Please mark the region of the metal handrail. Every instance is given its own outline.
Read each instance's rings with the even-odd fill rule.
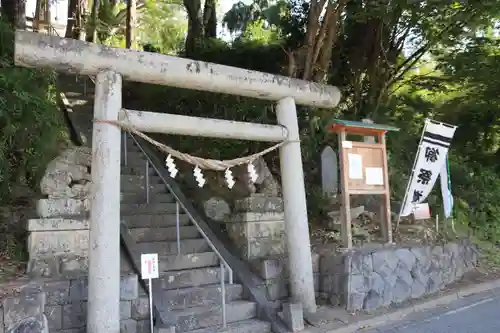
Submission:
[[[53,25],[49,23],[47,26],[48,34],[51,35],[52,35],[54,32],[56,36],[60,37],[59,33],[57,31]]]
[[[176,237],[177,255],[180,255],[180,230],[179,207],[181,207],[184,212],[189,218],[209,245],[212,250],[217,256],[220,262],[221,305],[222,311],[222,325],[224,328],[227,326],[226,309],[225,282],[225,271],[227,268],[229,284],[233,284],[233,270],[214,245],[210,239],[199,225],[196,220],[175,193],[168,182],[167,182],[150,157],[145,151],[141,145],[133,135],[127,132],[123,132],[124,159],[125,165],[127,165],[127,135],[129,135],[141,151],[146,158],[146,167],[145,171],[146,187],[146,202],[149,203],[149,166],[151,166],[167,188],[171,195],[175,198],[176,204]],[[86,76],[95,84],[95,78],[91,76]],[[86,79],[84,85],[85,95],[87,90],[87,89]],[[78,76],[76,78],[78,81]]]
[[[184,211],[203,237],[207,242],[212,250],[217,256],[220,262],[221,294],[222,320],[223,327],[226,327],[227,322],[226,317],[225,280],[225,271],[227,268],[229,284],[233,284],[233,271],[227,262],[220,253],[189,211],[173,190],[170,185],[165,179],[160,171],[135,137],[131,134],[127,132],[123,132],[124,160],[125,165],[127,165],[127,135],[129,135],[146,158],[146,177],[145,175],[146,183],[145,187],[146,189],[146,202],[149,203],[149,167],[151,166],[155,172],[160,178],[170,193],[174,198],[176,202],[176,235],[177,255],[180,255],[180,230],[179,207]]]

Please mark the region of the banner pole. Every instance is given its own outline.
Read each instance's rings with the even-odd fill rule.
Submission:
[[[401,215],[405,206],[406,206],[406,202],[408,197],[408,191],[411,185],[411,182],[413,178],[416,164],[418,159],[424,134],[428,124],[429,120],[426,117],[425,121],[418,146],[417,152],[415,156],[413,165],[411,169],[411,172],[410,177],[407,184],[403,201],[402,205],[401,205],[396,224],[396,233],[399,229],[399,227],[401,216]]]
[[[452,231],[455,235],[456,233],[454,220],[453,211],[453,206],[454,208],[453,200],[451,184],[451,176],[449,158],[449,154],[448,152],[446,163],[447,163],[448,179],[447,178],[448,184],[449,198],[451,210],[450,209],[451,223]]]

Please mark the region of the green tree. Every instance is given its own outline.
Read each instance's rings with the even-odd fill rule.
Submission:
[[[213,38],[217,35],[216,0],[204,0],[203,9],[201,0],[182,0],[187,13],[188,21],[188,29],[185,44],[185,52],[186,56],[190,57],[195,54],[200,47],[202,47],[206,39]]]
[[[163,53],[170,54],[176,54],[182,51],[184,47],[184,40],[188,25],[185,19],[185,13],[182,4],[179,2],[166,3],[168,2],[158,2],[150,0],[146,1],[144,10],[138,18],[138,38],[142,45],[148,45]]]

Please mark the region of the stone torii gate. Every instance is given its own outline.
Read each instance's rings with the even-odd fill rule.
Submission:
[[[129,123],[139,131],[275,142],[289,140],[279,150],[289,260],[292,300],[301,302],[306,312],[315,312],[316,308],[305,192],[296,108],[295,103],[325,108],[334,108],[338,103],[340,95],[338,88],[276,75],[159,54],[107,47],[75,40],[22,31],[16,32],[15,65],[27,67],[48,67],[61,72],[97,76],[94,108],[92,177],[93,187],[90,219],[88,321],[87,333],[119,333],[120,229],[120,176],[120,159],[121,131],[119,127],[102,121],[118,121],[127,115]],[[276,113],[279,125],[268,125],[127,110],[122,110],[122,78],[127,80],[250,97],[277,101]]]

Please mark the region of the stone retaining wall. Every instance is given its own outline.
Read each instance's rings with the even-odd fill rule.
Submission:
[[[355,249],[343,254],[334,254],[326,255],[321,258],[320,271],[320,291],[329,298],[331,303],[345,305],[348,311],[367,310],[399,303],[414,298],[418,298],[429,293],[433,293],[458,280],[468,271],[474,269],[478,259],[476,247],[468,240],[463,240],[453,243],[448,243],[444,245],[437,245],[406,247],[390,247],[378,249]]]
[[[0,312],[0,333],[29,333],[76,333],[85,332],[87,304],[87,282],[85,278],[73,279],[38,281],[33,281],[2,286],[2,289],[6,290],[7,296],[2,300]],[[139,287],[137,275],[127,275],[121,277],[120,289],[121,333],[149,333],[149,326],[144,324],[143,315],[143,309],[138,309],[139,301]]]
[[[319,297],[328,299],[331,305],[344,307],[350,311],[368,310],[400,303],[408,300],[439,291],[449,284],[460,279],[468,271],[473,270],[478,261],[477,248],[468,240],[461,240],[456,242],[439,245],[404,247],[393,246],[375,249],[353,249],[345,253],[320,254],[312,253],[315,290]],[[261,276],[268,300],[274,301],[277,308],[290,297],[288,261],[286,257],[273,258],[258,258],[250,261],[254,271]]]

